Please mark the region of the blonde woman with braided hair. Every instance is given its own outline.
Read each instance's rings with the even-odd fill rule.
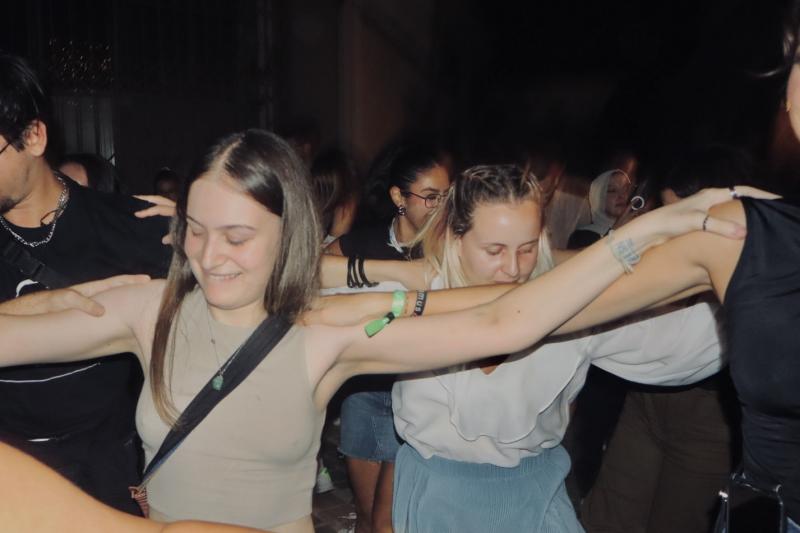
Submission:
[[[582,386],[591,363],[643,384],[683,385],[709,376],[720,368],[720,351],[711,307],[701,304],[596,335],[535,346],[473,364],[415,374],[396,382],[392,396],[397,433],[406,441],[396,458],[392,525],[397,532],[480,531],[582,531],[564,488],[564,479],[570,467],[569,457],[560,444],[570,416],[569,406]],[[447,288],[522,283],[546,273],[568,257],[568,252],[550,249],[543,226],[541,195],[534,176],[513,165],[482,165],[468,169],[455,179],[445,203],[436,211],[419,236],[425,253],[425,268],[401,262],[366,262],[366,274],[378,280],[396,279],[413,288]],[[323,265],[325,284],[337,281],[337,265]],[[540,308],[546,314],[551,305]]]

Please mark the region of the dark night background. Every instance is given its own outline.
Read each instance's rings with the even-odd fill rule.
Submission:
[[[697,143],[724,142],[745,148],[759,160],[769,160],[769,174],[777,176],[794,163],[795,143],[787,138],[781,103],[782,78],[758,76],[781,65],[781,24],[784,2],[709,0],[658,2],[563,0],[559,2],[493,2],[446,0],[28,0],[4,3],[0,26],[0,47],[25,56],[45,75],[52,90],[61,150],[98,152],[114,161],[133,191],[147,191],[153,174],[165,165],[187,173],[192,161],[212,139],[232,130],[258,125],[282,132],[308,131],[320,147],[337,142],[352,152],[362,170],[384,143],[406,131],[438,142],[462,160],[505,161],[531,146],[557,146],[574,174],[590,176],[598,173],[604,152],[614,147],[629,146],[645,155],[657,173],[683,150]]]

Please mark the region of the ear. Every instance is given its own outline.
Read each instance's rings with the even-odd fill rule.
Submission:
[[[47,126],[41,121],[35,118],[24,132],[24,150],[35,157],[39,157],[44,155],[47,145],[48,136],[47,135]]]
[[[389,190],[390,197],[395,206],[399,207],[405,204],[404,198],[403,198],[401,189],[396,186],[392,186]]]

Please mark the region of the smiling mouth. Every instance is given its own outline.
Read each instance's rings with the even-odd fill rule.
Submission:
[[[225,281],[233,279],[239,275],[239,273],[227,274],[217,274],[207,273],[206,276],[210,279],[216,281]]]

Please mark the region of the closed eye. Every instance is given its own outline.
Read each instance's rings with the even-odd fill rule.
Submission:
[[[230,238],[226,238],[226,239],[228,243],[229,244],[233,246],[239,246],[243,244],[247,241],[247,239],[235,240]]]
[[[252,235],[245,235],[239,234],[242,232],[237,232],[233,233],[229,233],[225,235],[226,242],[233,246],[238,246],[242,245],[252,238]]]
[[[188,224],[188,229],[192,236],[197,237],[201,236],[203,234],[203,230],[196,227],[194,227],[190,224],[189,226]]]

